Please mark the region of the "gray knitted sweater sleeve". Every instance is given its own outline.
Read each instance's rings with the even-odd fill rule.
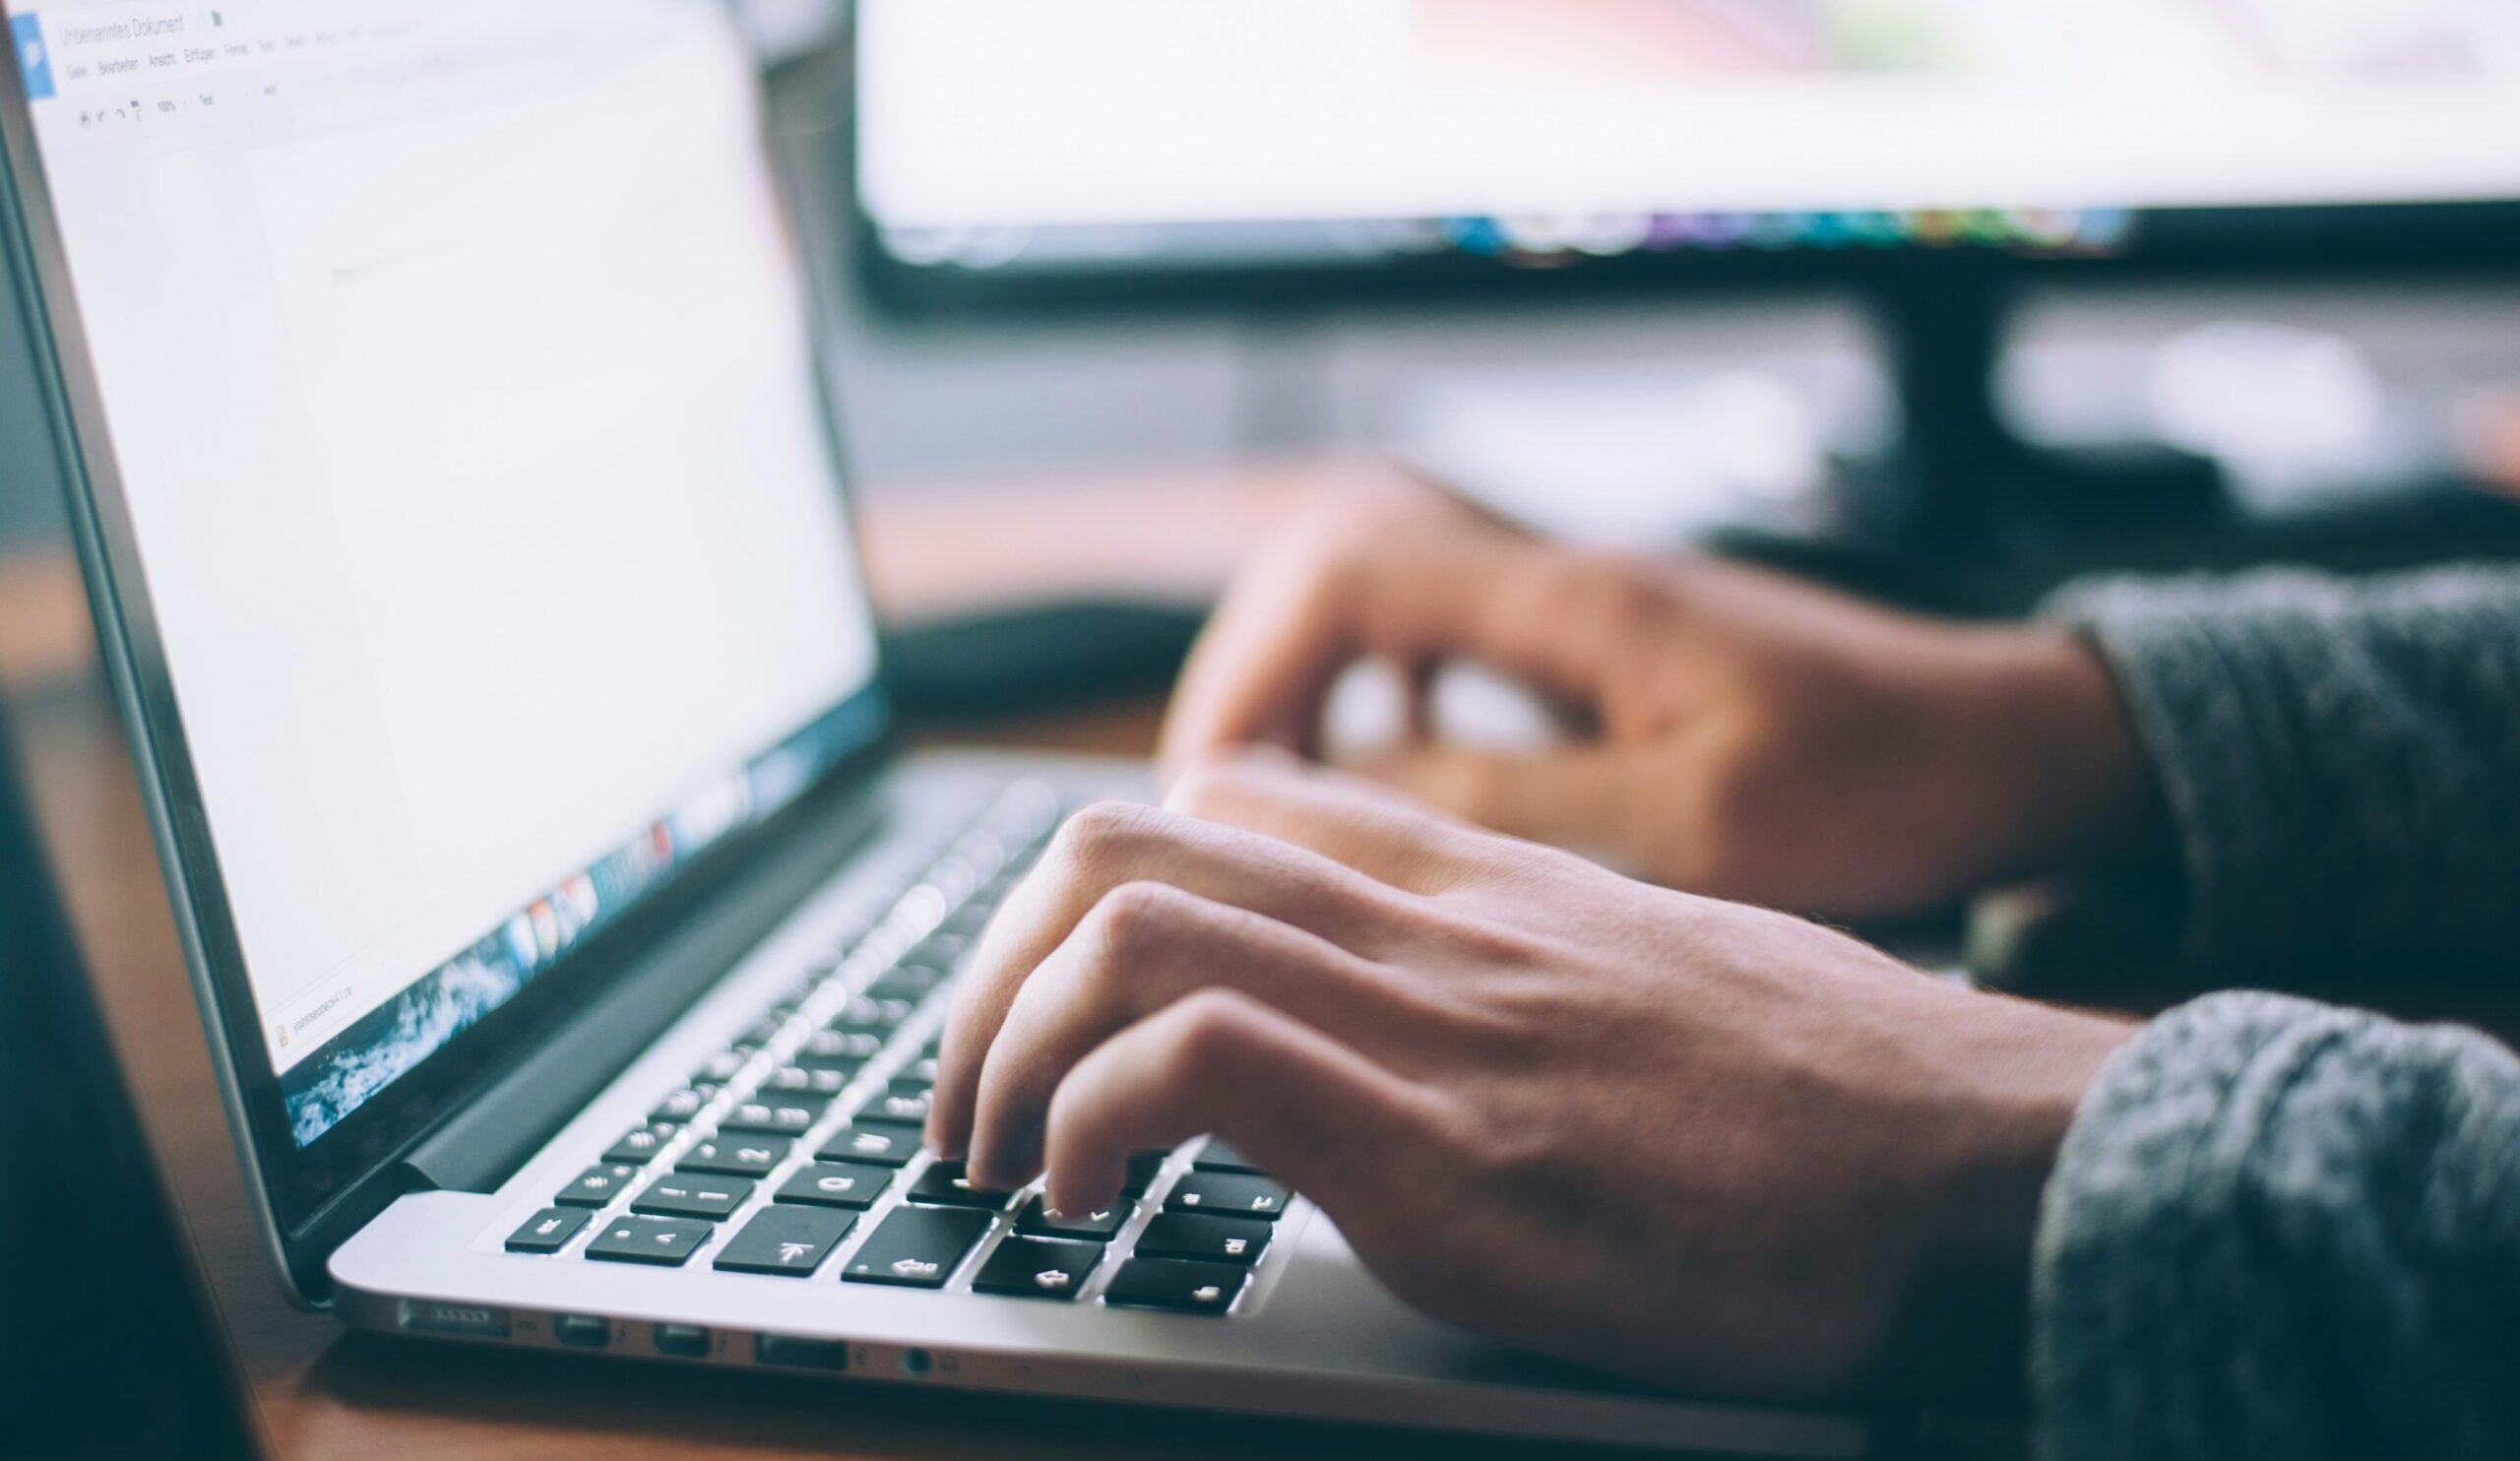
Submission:
[[[2217,580],[2116,581],[2069,589],[2048,610],[2081,626],[2110,664],[2169,801],[2185,872],[2187,953],[2258,984],[2423,951],[2486,952],[2502,968],[2520,946],[2520,569],[2472,567],[2350,582],[2292,571]]]
[[[2156,1021],[2110,1058],[2078,1112],[2044,1197],[2034,1269],[2032,1381],[2044,1461],[2150,1458],[2236,1461],[2409,1456],[2462,1460],[2520,1456],[2520,1061],[2481,1034],[2448,1028],[2415,1028],[2279,995],[2229,992],[2200,999]]]
[[[2276,995],[2227,992],[2164,1015],[2112,1057],[2080,1110],[2044,1199],[2034,1277],[2033,1379],[2043,1454],[2051,1461],[2110,1458],[2520,1457],[2520,1060],[2480,1034],[2407,1026]],[[2187,952],[2221,980],[2275,985],[2345,966],[2397,981],[2438,958],[2509,971],[2520,948],[2520,571],[2452,569],[2355,584],[2291,572],[2167,584],[2110,583],[2071,592],[2050,608],[2080,625],[2110,664],[2169,802],[2185,873]]]

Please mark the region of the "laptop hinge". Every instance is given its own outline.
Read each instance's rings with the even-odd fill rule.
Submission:
[[[690,1006],[813,892],[881,826],[888,799],[880,783],[810,821],[749,864],[699,911],[622,969],[607,990],[540,1043],[538,1048],[416,1143],[399,1165],[414,1187],[491,1192],[526,1163]]]

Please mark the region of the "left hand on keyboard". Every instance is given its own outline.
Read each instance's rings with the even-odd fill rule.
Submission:
[[[986,1186],[1017,1186],[1048,1167],[1052,1206],[1089,1212],[1112,1200],[1128,1154],[1213,1130],[1327,1210],[1365,1262],[1398,1294],[1442,1318],[1648,1380],[1790,1399],[1942,1393],[1989,1372],[2018,1379],[2029,1246],[2040,1190],[2081,1093],[2127,1029],[2119,1023],[1976,992],[1923,976],[1842,934],[1777,914],[1658,890],[1563,854],[1475,830],[1383,790],[1266,756],[1222,763],[1185,778],[1166,809],[1107,804],[1079,813],[1001,912],[958,992],[927,1135]]]

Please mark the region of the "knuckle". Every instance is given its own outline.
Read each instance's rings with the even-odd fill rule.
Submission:
[[[1292,545],[1290,559],[1293,601],[1299,605],[1318,609],[1344,601],[1373,562],[1375,541],[1381,535],[1378,523],[1369,516],[1343,514],[1330,515],[1321,526],[1297,538]]]
[[[1571,554],[1564,564],[1563,593],[1576,617],[1603,632],[1613,634],[1633,629],[1649,621],[1659,608],[1662,597],[1634,555],[1608,549],[1588,549]]]
[[[1170,1036],[1166,1053],[1167,1083],[1179,1089],[1217,1076],[1237,1059],[1249,1041],[1249,1012],[1243,996],[1212,985],[1187,995],[1174,1005],[1170,1019]]]
[[[1248,798],[1258,779],[1256,762],[1244,752],[1227,752],[1203,758],[1180,776],[1167,802],[1176,810],[1194,817],[1206,817]]]
[[[1096,801],[1076,811],[1061,827],[1053,843],[1052,855],[1059,865],[1073,871],[1088,871],[1110,862],[1126,848],[1153,832],[1157,819],[1153,809],[1140,804],[1120,801]]]
[[[1133,881],[1119,885],[1103,896],[1089,915],[1092,941],[1101,963],[1124,967],[1153,954],[1173,939],[1184,918],[1188,896],[1166,885],[1148,881]]]

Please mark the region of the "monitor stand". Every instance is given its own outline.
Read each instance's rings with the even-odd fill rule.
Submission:
[[[1991,615],[2019,613],[2065,580],[2100,572],[2226,571],[2271,561],[2365,572],[2455,557],[2520,557],[2520,503],[2452,478],[2378,484],[2352,499],[2276,512],[2250,511],[2230,489],[2218,466],[2204,458],[2157,444],[2060,448],[2026,443],[2003,417],[1996,387],[2015,286],[2004,270],[1982,256],[1958,251],[1893,259],[1869,300],[1905,428],[1896,448],[1880,458],[1842,462],[1835,489],[1804,531],[1724,530],[1711,536],[1717,548],[1800,571],[1871,595],[1946,612]]]

